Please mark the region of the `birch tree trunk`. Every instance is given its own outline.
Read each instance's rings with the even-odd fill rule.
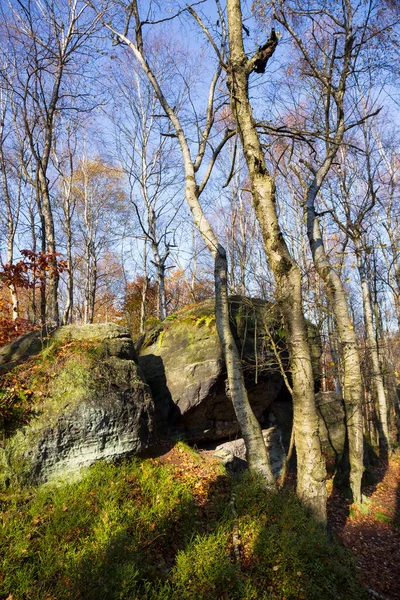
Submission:
[[[310,190],[307,199],[306,207],[307,213],[307,231],[314,264],[318,273],[325,283],[331,306],[334,314],[336,327],[340,343],[343,363],[343,395],[345,407],[346,423],[349,447],[350,477],[350,485],[355,503],[361,503],[361,482],[364,469],[363,462],[363,415],[362,410],[363,390],[358,341],[349,314],[343,284],[336,272],[331,265],[326,253],[319,223],[315,213],[315,198]]]
[[[379,416],[378,420],[379,442],[380,449],[384,458],[386,458],[390,447],[390,441],[387,399],[381,370],[373,320],[373,314],[370,290],[367,278],[365,264],[363,257],[362,245],[360,237],[353,237],[356,249],[357,266],[361,282],[363,305],[365,323],[367,340],[367,350],[371,361],[372,371],[372,385]]]
[[[46,234],[47,250],[51,255],[49,262],[51,269],[49,275],[47,287],[47,317],[46,319],[51,326],[58,326],[59,322],[58,292],[59,274],[57,266],[56,253],[55,231],[53,215],[46,172],[41,168],[39,168],[38,177],[39,187]]]
[[[268,487],[276,487],[271,470],[267,451],[260,426],[253,412],[249,402],[243,376],[240,356],[230,328],[227,283],[227,262],[226,253],[206,217],[199,201],[199,197],[207,182],[216,157],[215,152],[201,184],[196,183],[196,175],[203,160],[214,117],[213,106],[214,91],[220,74],[220,66],[212,79],[207,110],[206,126],[203,131],[196,159],[192,160],[188,142],[178,116],[165,97],[159,84],[144,55],[142,33],[137,1],[133,0],[130,8],[135,19],[136,44],[108,24],[106,26],[130,48],[149,79],[159,102],[173,128],[181,150],[185,174],[185,197],[197,227],[214,260],[215,268],[215,287],[216,301],[215,308],[217,329],[226,365],[229,392],[232,402],[246,446],[246,454],[250,470],[260,472]]]
[[[40,220],[41,251],[44,254],[46,251],[46,225],[42,207],[41,197],[39,192],[39,188],[37,184],[36,189],[36,199]],[[40,279],[40,315],[41,325],[43,328],[46,324],[46,297],[47,287],[46,278],[42,275]]]
[[[143,281],[141,293],[140,319],[140,334],[143,334],[145,330],[146,312],[146,301],[149,279],[147,273],[147,240],[145,237],[143,247]]]
[[[4,131],[4,124],[7,106],[7,102],[0,95],[0,106],[1,110],[0,119],[0,162],[1,178],[3,197],[3,201],[5,204],[7,239],[7,264],[12,265],[14,258],[14,246],[15,236],[19,218],[21,191],[21,179],[19,179],[18,186],[18,195],[15,203],[13,203],[10,191],[8,175],[8,167],[4,149],[5,132]],[[14,322],[19,318],[19,302],[16,287],[11,281],[8,286],[11,304],[11,317]]]
[[[267,170],[261,144],[256,130],[248,95],[248,82],[250,73],[254,70],[256,60],[267,61],[276,47],[277,39],[273,34],[268,42],[252,59],[248,59],[244,51],[242,32],[242,20],[240,0],[227,0],[229,35],[230,61],[228,67],[228,86],[230,91],[232,111],[237,124],[248,169],[254,206],[261,229],[268,261],[277,283],[277,301],[283,315],[292,373],[293,389],[294,431],[296,447],[298,471],[297,476],[297,493],[304,503],[309,506],[319,521],[326,522],[326,469],[318,433],[318,420],[315,402],[313,373],[311,358],[302,306],[301,275],[298,267],[290,255],[279,226],[276,208],[275,185]]]
[[[72,235],[71,220],[68,214],[67,210],[65,210],[65,231],[67,242],[66,252],[67,274],[67,294],[66,303],[62,320],[62,325],[72,324],[73,306],[74,297],[73,274],[72,247]]]
[[[154,226],[154,230],[150,229],[151,240],[152,240],[151,244],[154,260],[152,261],[156,268],[157,273],[158,295],[157,303],[158,307],[158,316],[161,321],[164,321],[167,315],[165,283],[165,272],[166,270],[165,263],[169,255],[169,249],[167,248],[163,256],[160,256],[158,243],[154,241],[156,238],[156,231]]]

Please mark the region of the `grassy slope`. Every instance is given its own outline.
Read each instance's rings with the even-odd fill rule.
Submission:
[[[74,484],[8,492],[0,495],[0,599],[31,600],[97,599],[164,600],[264,599],[357,600],[366,597],[354,577],[354,566],[346,552],[329,540],[289,492],[268,497],[255,479],[229,480],[219,465],[205,460],[179,443],[168,455],[170,465],[153,459],[137,460],[119,465],[99,464],[89,470],[83,480]],[[235,556],[232,533],[237,530],[239,536],[236,548],[240,553],[239,564]],[[235,511],[230,503],[234,497]]]

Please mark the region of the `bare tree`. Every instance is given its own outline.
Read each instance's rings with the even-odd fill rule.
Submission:
[[[85,303],[83,319],[85,323],[93,323],[94,317],[94,310],[98,285],[98,267],[100,258],[111,248],[114,234],[118,224],[117,215],[121,224],[125,214],[125,192],[122,185],[123,173],[119,170],[101,160],[90,160],[85,156],[77,166],[74,173],[71,192],[76,209],[77,227],[79,234],[78,243],[82,243],[84,271],[84,291]]]
[[[125,27],[117,29],[108,23],[104,23],[120,42],[128,46],[152,85],[159,104],[171,124],[180,148],[185,172],[185,197],[196,225],[213,258],[215,266],[216,320],[218,333],[226,363],[229,393],[246,445],[248,462],[251,469],[260,472],[269,486],[275,486],[260,426],[250,406],[244,382],[240,357],[230,326],[229,317],[227,279],[227,260],[226,253],[205,215],[199,200],[206,186],[218,156],[227,141],[236,131],[227,129],[215,148],[211,146],[211,136],[215,115],[214,98],[222,68],[219,62],[211,81],[203,126],[198,119],[196,124],[198,140],[196,156],[193,160],[188,137],[175,107],[170,104],[160,84],[156,71],[149,64],[143,36],[143,26],[150,21],[141,19],[138,4],[136,0],[126,7],[128,15]],[[204,167],[203,178],[199,181],[200,171],[206,155],[210,155],[208,166]],[[225,35],[223,31],[219,52],[224,55]],[[128,37],[132,19],[134,40]],[[183,10],[192,10],[189,6]]]
[[[243,43],[243,25],[240,0],[227,0],[227,14],[229,30],[229,62],[227,66],[228,85],[231,99],[232,112],[237,124],[249,173],[250,185],[255,209],[262,233],[267,257],[277,285],[277,301],[283,315],[291,365],[294,415],[294,432],[298,465],[297,486],[298,495],[313,511],[316,517],[322,522],[326,522],[326,499],[327,495],[325,483],[326,471],[318,433],[318,421],[314,393],[314,384],[311,358],[302,306],[301,277],[299,269],[289,253],[278,222],[275,194],[275,184],[267,169],[264,154],[253,116],[249,98],[249,78],[252,72],[264,72],[268,60],[274,53],[278,40],[273,30],[269,39],[250,59],[246,56]]]
[[[6,244],[7,248],[6,261],[8,265],[12,265],[14,261],[14,247],[16,234],[20,215],[21,195],[22,180],[18,173],[15,172],[10,154],[12,149],[6,146],[6,141],[9,134],[8,128],[12,127],[12,120],[10,120],[8,115],[10,108],[10,90],[6,88],[0,91],[0,168],[1,174],[2,194],[4,202],[4,209],[0,206],[0,223],[4,225],[6,232]],[[16,321],[19,317],[19,303],[17,290],[13,282],[10,282],[8,286],[10,295],[12,320]]]
[[[369,245],[366,238],[368,227],[368,218],[377,202],[377,196],[372,162],[369,127],[364,123],[365,149],[365,161],[361,169],[357,171],[357,163],[352,161],[352,174],[349,173],[350,155],[341,149],[342,159],[338,168],[340,191],[336,198],[336,203],[342,206],[345,218],[332,212],[336,224],[351,241],[354,248],[362,293],[363,309],[366,330],[367,350],[371,363],[373,387],[378,414],[379,443],[383,454],[387,454],[390,444],[387,400],[381,368],[374,324],[373,310],[371,292],[367,269],[367,257]],[[364,175],[365,181],[361,183]]]
[[[158,102],[153,88],[140,67],[134,71],[129,63],[132,54],[125,52],[119,62],[119,68],[127,71],[127,76],[121,79],[117,71],[113,80],[113,107],[111,116],[117,133],[117,157],[128,177],[130,188],[130,201],[132,205],[144,239],[149,243],[153,257],[152,262],[156,271],[158,287],[158,316],[163,321],[167,315],[167,305],[165,285],[165,279],[172,248],[175,244],[174,229],[178,226],[177,216],[183,201],[181,197],[183,183],[176,162],[175,140],[171,136],[171,126],[165,128],[165,120],[157,116]],[[165,61],[163,72],[160,76],[160,86],[168,81],[169,70]],[[155,54],[154,61],[160,60]]]
[[[296,174],[303,192],[303,199],[307,225],[307,233],[316,270],[325,283],[334,315],[344,369],[343,388],[349,444],[350,480],[354,502],[361,502],[361,483],[363,467],[362,379],[357,337],[349,314],[343,283],[328,254],[323,236],[317,203],[319,195],[339,150],[350,130],[362,124],[368,114],[359,119],[354,116],[361,99],[352,93],[356,80],[360,85],[360,71],[367,65],[366,55],[375,36],[384,27],[390,28],[394,22],[382,23],[380,28],[375,27],[378,16],[378,9],[374,2],[368,2],[363,8],[349,0],[334,2],[320,11],[320,2],[311,2],[305,7],[295,2],[283,2],[276,0],[272,5],[274,19],[287,31],[297,53],[290,69],[290,84],[293,88],[294,74],[300,75],[296,80],[302,83],[298,104],[290,114],[289,122],[276,129],[282,134],[292,135],[295,151],[290,150],[290,167]],[[257,3],[261,11],[265,5],[262,1]],[[369,78],[372,72],[371,67],[368,71]],[[290,97],[296,98],[296,91]],[[297,164],[293,159],[297,154]]]
[[[56,2],[51,1],[28,0],[28,2],[3,6],[2,11],[8,38],[8,50],[14,63],[15,76],[12,82],[14,100],[18,105],[23,127],[28,140],[32,159],[36,167],[36,177],[32,178],[27,169],[24,175],[37,188],[45,226],[46,248],[53,258],[51,262],[52,268],[48,283],[48,321],[53,324],[58,324],[58,282],[59,278],[56,261],[56,243],[54,217],[50,191],[49,167],[58,112],[69,108],[70,100],[74,93],[71,76],[81,70],[79,62],[98,21],[98,17],[93,15],[87,5],[79,0]],[[1,77],[8,82],[8,74],[2,70]],[[68,88],[62,88],[68,78],[70,79]]]

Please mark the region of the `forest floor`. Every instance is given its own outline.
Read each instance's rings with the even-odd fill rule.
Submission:
[[[329,520],[333,531],[339,538],[346,548],[357,558],[361,581],[367,586],[370,591],[371,595],[379,599],[396,600],[400,599],[400,455],[396,454],[387,465],[380,464],[373,468],[373,474],[378,483],[365,488],[363,497],[364,501],[360,507],[353,505],[339,492],[334,491],[330,497],[329,506]]]
[[[329,501],[330,536],[317,524],[295,497],[292,478],[278,494],[267,494],[260,480],[245,473],[237,477],[229,477],[210,451],[197,451],[180,442],[151,450],[150,455],[116,464],[100,462],[92,466],[79,481],[52,486],[12,488],[0,493],[0,600],[85,600],[96,598],[103,600],[249,600],[366,600],[370,598],[393,600],[400,598],[400,504],[399,500],[400,456],[392,458],[387,468],[377,465],[373,471],[375,484],[364,490],[366,502],[360,507],[352,506],[342,493],[334,490]]]

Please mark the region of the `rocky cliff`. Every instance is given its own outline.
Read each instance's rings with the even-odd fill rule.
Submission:
[[[0,482],[44,482],[70,474],[100,459],[116,459],[139,453],[152,445],[157,438],[183,438],[191,443],[204,444],[237,439],[240,433],[226,386],[226,371],[216,329],[213,299],[177,313],[149,331],[134,345],[128,331],[116,325],[97,325],[61,327],[48,334],[33,332],[0,349],[1,407],[11,400],[14,412],[4,423],[3,446],[0,450]],[[276,475],[280,472],[291,433],[292,417],[291,399],[277,364],[276,351],[280,353],[281,363],[288,366],[284,331],[275,307],[266,302],[235,296],[230,298],[231,326],[240,351],[249,398],[254,411],[264,429]],[[325,396],[319,400],[321,417],[320,432],[327,450],[339,458],[343,450],[345,430],[341,400]],[[320,350],[312,327],[310,327],[316,381]],[[17,412],[28,404],[29,411]]]

